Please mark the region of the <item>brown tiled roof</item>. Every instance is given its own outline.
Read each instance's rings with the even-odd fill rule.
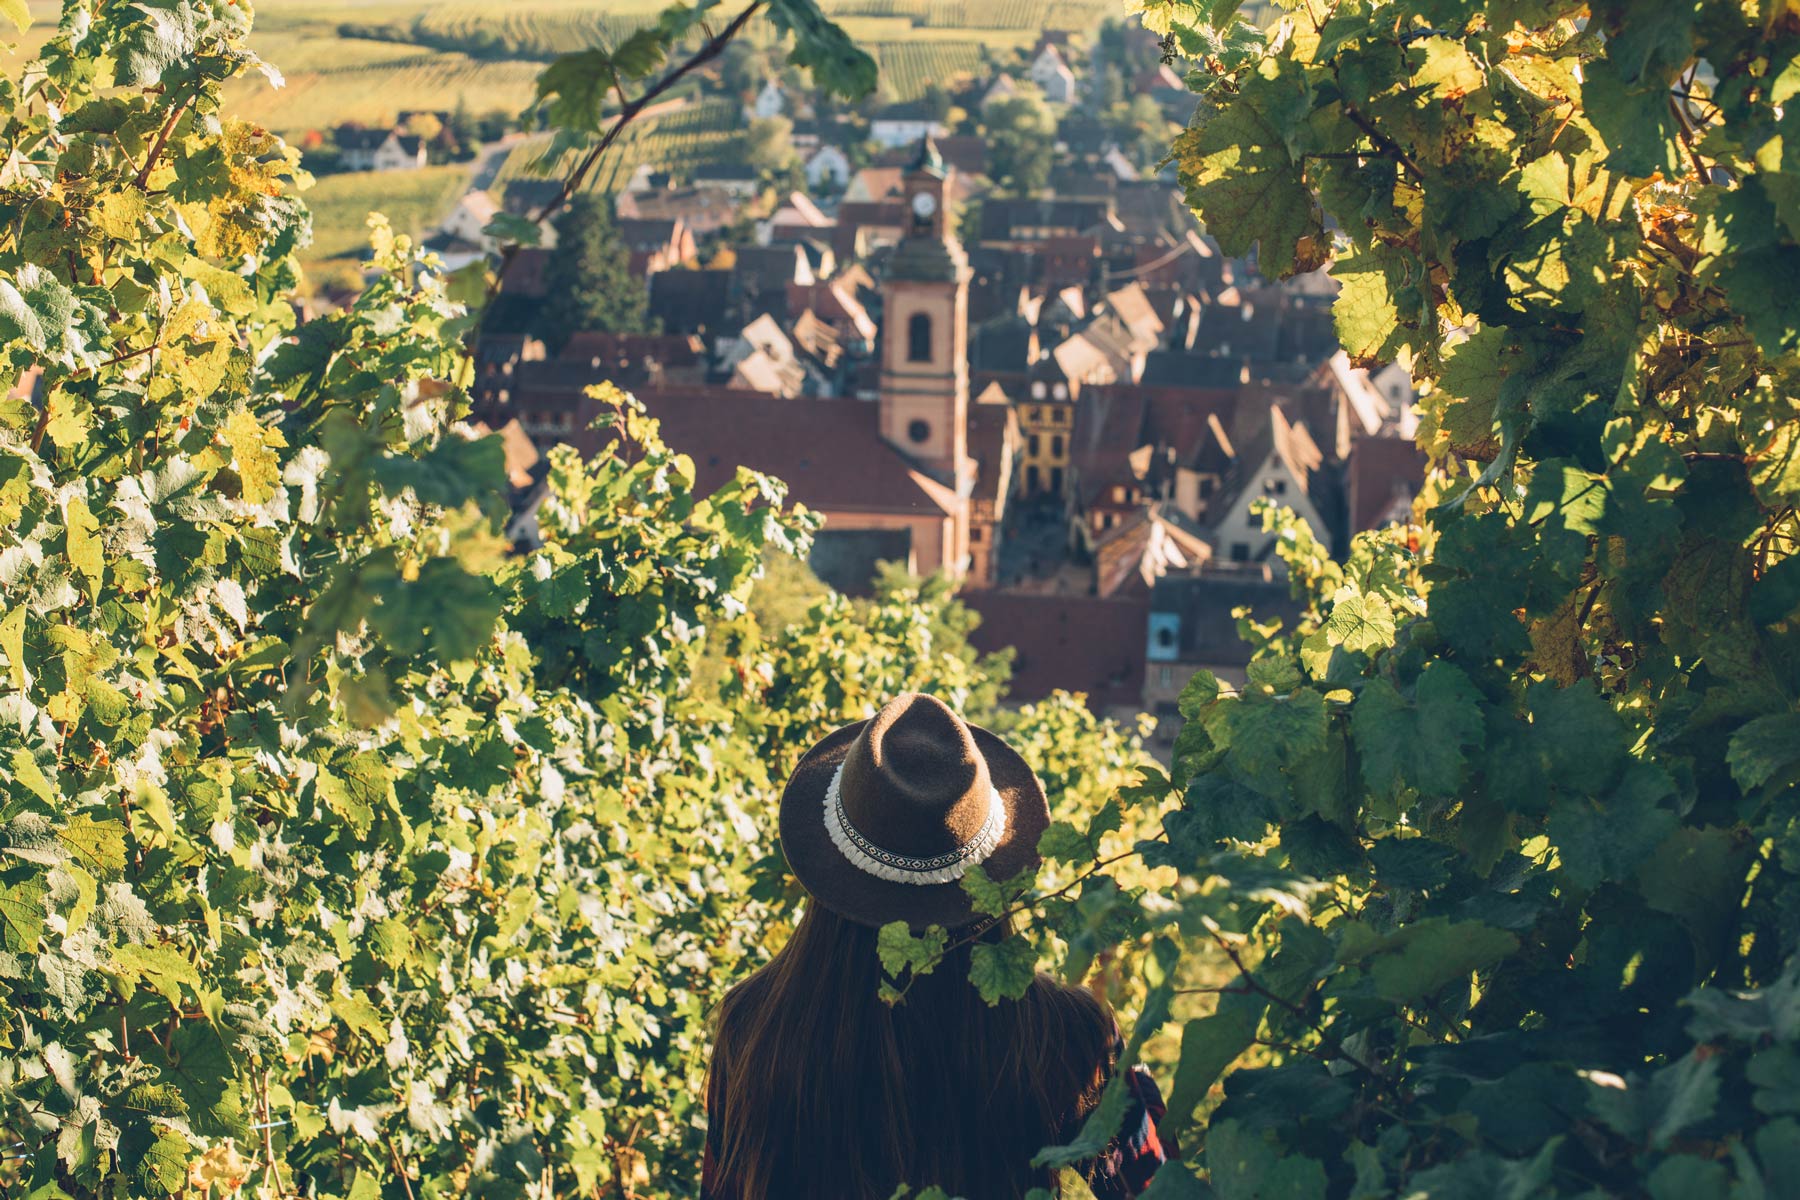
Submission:
[[[720,269],[695,269],[680,268],[655,273],[650,280],[650,312],[669,331],[715,334],[723,329],[730,300],[731,271]]]
[[[602,365],[627,360],[653,358],[666,367],[698,365],[704,358],[704,345],[697,336],[685,334],[659,334],[580,331],[571,336],[558,355],[558,359],[591,362],[598,358]]]
[[[855,287],[840,278],[827,283],[804,284],[789,284],[787,290],[787,304],[789,311],[813,311],[826,320],[838,325],[865,341],[873,343],[879,333],[876,325],[857,296]]]
[[[846,193],[854,196],[856,203],[879,202],[900,197],[903,193],[904,165],[894,166],[873,166],[862,169],[852,179],[846,189]]]
[[[1144,289],[1135,282],[1107,294],[1104,302],[1131,333],[1133,351],[1143,354],[1156,346],[1164,329],[1164,324]]]
[[[989,390],[999,397],[991,400],[985,393],[968,407],[968,453],[977,463],[977,480],[974,494],[980,498],[996,502],[996,512],[1003,505],[1005,486],[1009,484],[1010,465],[1006,451],[1009,440],[1016,442],[1018,436],[1016,416],[1004,392],[992,384]]]
[[[820,511],[872,512],[942,516],[955,497],[918,471],[880,436],[878,404],[846,399],[784,398],[718,388],[640,390],[638,397],[661,423],[664,442],[693,459],[697,490],[705,494],[731,480],[740,464],[787,482],[790,500]]]
[[[632,249],[641,250],[653,250],[665,246],[675,238],[679,218],[669,217],[653,218],[618,218],[614,223],[621,242]]]
[[[502,283],[502,293],[540,299],[545,293],[545,274],[550,257],[550,251],[539,248],[525,248],[518,252],[507,267]]]
[[[1251,485],[1271,453],[1279,457],[1293,475],[1301,492],[1308,493],[1311,476],[1322,465],[1323,456],[1304,425],[1289,420],[1278,404],[1270,403],[1265,410],[1258,408],[1244,416],[1259,416],[1266,410],[1267,420],[1254,427],[1248,437],[1242,437],[1233,470],[1226,478],[1220,494],[1209,506],[1210,511],[1226,512],[1234,505],[1246,487]]]
[[[797,396],[805,382],[805,371],[796,363],[779,361],[759,347],[737,362],[733,368],[729,386],[749,389],[761,393],[787,397]]]
[[[894,529],[843,529],[825,528],[816,532],[807,563],[816,576],[834,590],[846,595],[865,596],[872,594],[879,563],[896,562],[911,567],[913,553],[911,528],[902,527]]]
[[[828,368],[834,367],[841,356],[841,349],[836,331],[810,309],[805,309],[793,322],[790,330],[792,339],[796,346],[822,365]]]
[[[1104,597],[1136,592],[1147,594],[1159,578],[1172,572],[1194,571],[1213,556],[1210,545],[1197,534],[1183,527],[1173,512],[1160,505],[1147,506],[1101,535],[1095,546],[1096,591]]]
[[[1057,688],[1086,693],[1091,708],[1140,705],[1143,688],[1149,605],[1148,595],[1114,598],[985,590],[964,591],[960,599],[982,617],[982,623],[969,635],[972,646],[985,653],[1011,646],[1016,650],[1010,695],[1015,700],[1039,700]]]
[[[1129,454],[1143,444],[1145,401],[1142,391],[1127,387],[1084,388],[1076,402],[1070,442],[1071,463],[1079,483],[1079,498],[1082,509],[1089,509],[1112,485],[1134,479],[1129,464]]]
[[[509,481],[514,487],[521,488],[529,487],[533,480],[532,472],[540,460],[540,454],[516,418],[509,421],[498,431],[503,444],[505,467]]]
[[[1051,356],[1068,379],[1085,383],[1110,383],[1118,380],[1120,364],[1098,337],[1091,337],[1086,330],[1071,336],[1051,349]]]
[[[1184,87],[1182,80],[1167,64],[1159,63],[1142,71],[1132,80],[1132,91],[1143,92],[1155,90],[1178,90]]]
[[[1221,455],[1225,461],[1214,464],[1214,468],[1222,472],[1234,455],[1228,429],[1238,403],[1237,392],[1221,388],[1139,387],[1147,405],[1146,439],[1174,448],[1178,464],[1206,469],[1212,460]]]
[[[1174,658],[1181,663],[1212,668],[1243,668],[1251,658],[1253,648],[1238,635],[1234,608],[1249,607],[1254,618],[1262,622],[1279,617],[1290,629],[1300,609],[1285,580],[1267,580],[1244,573],[1209,572],[1193,577],[1168,576],[1157,583],[1152,594],[1151,611],[1176,615],[1179,619]]]
[[[621,194],[617,201],[619,219],[682,219],[694,234],[703,235],[725,227],[732,223],[743,206],[741,201],[722,189],[709,187],[686,188]]]
[[[734,285],[745,293],[775,292],[811,272],[804,250],[796,243],[786,242],[768,246],[746,245],[735,247]]]
[[[1353,443],[1346,465],[1348,500],[1352,534],[1375,528],[1389,508],[1399,501],[1416,497],[1424,479],[1427,459],[1411,439],[1390,437],[1362,438]]]

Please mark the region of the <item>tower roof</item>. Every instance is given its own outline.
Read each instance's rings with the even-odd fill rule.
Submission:
[[[945,163],[932,135],[928,132],[921,138],[917,152],[908,168],[909,173],[930,173],[942,179],[947,175]]]

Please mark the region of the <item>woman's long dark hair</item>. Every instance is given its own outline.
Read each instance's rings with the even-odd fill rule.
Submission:
[[[1040,976],[1022,999],[989,1007],[967,980],[971,946],[957,947],[932,973],[912,982],[901,1005],[890,1007],[877,997],[882,975],[873,931],[812,903],[782,952],[728,994],[721,1006],[709,1083],[709,1200],[888,1200],[899,1184],[936,1185],[967,1200],[1020,1200],[1031,1187],[1055,1187],[1049,1172],[1030,1168],[1031,1156],[1069,1131],[1097,1097],[1114,1029],[1109,1011],[1089,993]]]

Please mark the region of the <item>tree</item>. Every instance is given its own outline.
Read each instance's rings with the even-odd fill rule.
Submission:
[[[436,142],[443,133],[445,128],[443,121],[435,114],[430,112],[418,112],[410,115],[406,124],[406,132],[429,144]]]
[[[763,177],[781,176],[798,164],[798,157],[792,143],[793,122],[784,115],[751,121],[746,135],[744,149],[744,161]]]
[[[1107,110],[1104,115],[1105,124],[1121,151],[1139,169],[1151,169],[1165,156],[1172,126],[1155,100],[1148,95],[1138,95]]]
[[[971,720],[992,722],[1009,685],[1015,652],[1010,647],[983,655],[969,645],[969,636],[981,621],[977,614],[956,598],[956,582],[941,573],[924,578],[913,575],[901,563],[881,563],[871,604],[876,607],[887,606],[922,610],[933,614],[929,627],[933,643],[965,664],[970,681],[964,706]]]
[[[545,293],[539,330],[549,346],[560,347],[573,334],[580,331],[641,332],[648,328],[648,293],[643,281],[631,275],[629,250],[620,239],[613,221],[611,199],[602,195],[587,192],[572,199],[555,223],[558,243],[545,271]]]
[[[1093,840],[1046,838],[1048,856],[1081,872],[1079,901],[1030,881],[971,894],[1038,912],[1039,940],[1111,925],[1101,944],[1142,948],[1143,1004],[1128,1054],[1173,1020],[1182,1045],[1164,1129],[1193,1152],[1157,1182],[1158,1195],[1716,1197],[1786,1194],[1799,1153],[1800,845],[1800,470],[1800,171],[1782,139],[1791,129],[1800,26],[1774,12],[1726,0],[1461,5],[1393,0],[1289,10],[1263,31],[1232,19],[1236,6],[1154,5],[1150,15],[1204,71],[1197,117],[1172,147],[1190,202],[1223,249],[1278,277],[1331,265],[1338,335],[1355,363],[1407,362],[1423,392],[1420,440],[1435,464],[1416,528],[1359,535],[1338,564],[1288,512],[1265,510],[1305,612],[1292,628],[1240,625],[1256,653],[1237,689],[1201,672],[1183,693],[1172,767],[1118,793],[1127,815],[1160,812],[1160,831],[1125,860],[1171,873],[1148,888],[1117,881]],[[1104,1143],[1118,1122],[1117,1098],[1041,1162],[1068,1162]],[[1032,954],[995,951],[975,982],[1003,994],[1028,986]],[[1230,982],[1196,987],[1188,972],[1223,956]]]
[[[466,95],[459,93],[456,105],[450,114],[448,129],[458,154],[467,157],[472,157],[482,140],[479,126],[468,105]]]
[[[954,106],[954,98],[945,84],[937,80],[933,80],[926,84],[920,100],[932,120],[941,123],[948,123],[948,119]]]
[[[1049,180],[1056,127],[1054,115],[1039,96],[1026,92],[988,105],[983,114],[988,140],[988,171],[998,186],[1011,195],[1031,196],[1042,190]]]
[[[725,49],[720,59],[721,82],[729,94],[740,96],[752,96],[772,74],[765,53],[745,42],[734,42]]]
[[[1101,112],[1107,112],[1125,104],[1127,100],[1126,79],[1114,63],[1105,61],[1097,61],[1095,74],[1100,86],[1096,89],[1091,89],[1091,104]]]

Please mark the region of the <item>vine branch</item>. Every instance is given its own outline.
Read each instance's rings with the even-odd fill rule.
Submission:
[[[593,170],[629,124],[660,97],[695,70],[716,58],[768,0],[752,0],[731,22],[709,37],[695,52],[633,100],[626,103],[597,143],[589,149],[576,166],[565,178],[557,192],[528,218],[534,224],[540,224],[560,212],[581,188]],[[522,247],[517,241],[507,244],[501,251],[501,261],[488,287],[487,301],[491,303],[502,287],[507,273]],[[471,344],[481,328],[478,321],[470,332]]]

